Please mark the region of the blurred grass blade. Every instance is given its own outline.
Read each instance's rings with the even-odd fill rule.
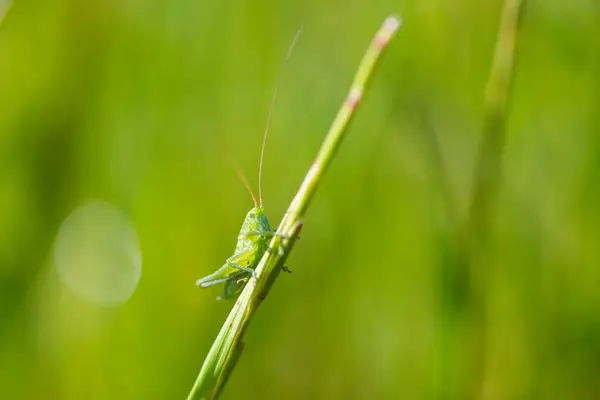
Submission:
[[[252,317],[278,275],[300,231],[302,218],[323,174],[329,165],[342,140],[346,128],[363,96],[364,91],[384,48],[386,47],[400,25],[400,21],[392,15],[386,19],[369,46],[359,66],[350,90],[328,132],[316,158],[297,192],[279,226],[277,232],[286,238],[283,244],[280,236],[274,237],[270,245],[271,251],[266,252],[256,270],[256,278],[249,281],[240,295],[212,346],[207,356],[197,379],[187,400],[216,399],[220,394],[239,358],[243,347],[243,337]],[[281,254],[275,249],[285,249]]]
[[[447,227],[441,234],[437,244],[441,267],[438,274],[440,281],[437,317],[438,332],[443,332],[436,339],[436,353],[434,371],[434,398],[482,398],[484,381],[486,377],[487,293],[489,286],[489,253],[490,209],[500,182],[501,162],[510,94],[512,86],[517,38],[524,4],[524,0],[506,0],[503,6],[494,53],[486,88],[481,143],[478,151],[468,215],[466,221],[457,221],[458,210],[452,198],[444,193]],[[448,193],[445,183],[447,179],[442,170],[441,157],[435,137],[428,132],[432,136],[431,147],[440,186]]]
[[[476,171],[476,177],[474,183],[469,220],[471,224],[483,223],[487,218],[489,204],[497,188],[500,175],[501,157],[504,141],[507,116],[507,105],[511,90],[515,59],[515,50],[518,30],[520,23],[522,6],[525,0],[507,0],[504,5],[493,61],[486,89],[483,134]]]
[[[467,256],[468,295],[466,305],[468,309],[466,325],[467,331],[466,343],[469,348],[465,354],[469,354],[469,364],[464,398],[482,398],[485,376],[486,354],[486,328],[487,290],[489,283],[488,262],[491,208],[499,187],[506,123],[508,116],[508,103],[512,87],[517,37],[522,17],[524,0],[506,0],[503,7],[493,60],[485,94],[485,111],[481,141],[475,173],[468,219],[464,234],[466,246],[464,251]]]

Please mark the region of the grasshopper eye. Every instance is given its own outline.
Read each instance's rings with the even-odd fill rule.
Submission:
[[[255,216],[255,214],[253,213],[249,213],[249,217],[252,218],[256,217]]]

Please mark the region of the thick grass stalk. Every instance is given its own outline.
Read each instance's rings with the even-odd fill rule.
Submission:
[[[506,0],[503,7],[493,60],[485,95],[485,111],[481,141],[476,168],[469,213],[464,235],[465,252],[468,258],[468,318],[466,322],[469,332],[465,339],[469,348],[469,367],[466,375],[469,381],[466,388],[465,398],[480,398],[484,396],[483,389],[485,379],[487,326],[487,303],[489,279],[489,259],[490,247],[489,243],[491,211],[499,186],[501,174],[501,162],[506,133],[506,123],[509,112],[509,100],[512,86],[517,39],[525,0]]]
[[[437,246],[440,259],[440,268],[437,273],[440,284],[437,288],[438,303],[436,344],[433,379],[433,398],[458,398],[465,399],[485,397],[484,391],[487,359],[487,303],[490,275],[489,257],[490,247],[489,239],[493,206],[500,181],[506,122],[509,114],[509,105],[516,54],[517,38],[525,0],[504,0],[494,53],[486,88],[481,142],[478,150],[469,208],[466,220],[459,220],[459,212],[449,190],[449,180],[444,170],[437,138],[424,119],[430,153],[432,157],[435,176],[443,195],[445,216],[443,229],[439,231]]]
[[[386,19],[369,46],[359,66],[349,93],[332,124],[314,161],[276,231],[282,236],[275,236],[270,244],[270,250],[266,252],[256,270],[256,277],[250,280],[240,295],[213,344],[205,360],[199,375],[189,395],[188,400],[214,399],[219,396],[242,351],[244,334],[254,314],[264,299],[281,270],[298,236],[305,211],[325,171],[329,165],[341,142],[346,128],[363,96],[364,91],[384,48],[386,47],[400,25],[400,21],[392,15]]]
[[[522,7],[524,0],[507,0],[504,5],[492,66],[486,88],[484,127],[472,195],[470,214],[470,225],[486,224],[488,219],[488,208],[497,189],[500,176],[501,156],[504,143],[505,128],[508,112],[508,101],[512,86],[516,43]],[[476,230],[481,228],[471,227]]]

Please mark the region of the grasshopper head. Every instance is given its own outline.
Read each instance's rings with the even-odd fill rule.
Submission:
[[[244,221],[245,228],[249,231],[266,232],[271,230],[266,216],[262,207],[254,207],[248,212]]]

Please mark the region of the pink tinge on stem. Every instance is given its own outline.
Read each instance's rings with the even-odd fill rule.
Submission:
[[[375,38],[375,44],[378,49],[383,49],[389,42],[391,38],[401,25],[401,21],[399,17],[393,16],[389,16],[384,22],[381,28],[377,34]]]
[[[360,101],[362,97],[363,91],[359,88],[352,88],[346,100],[349,107],[353,110],[356,108]]]

